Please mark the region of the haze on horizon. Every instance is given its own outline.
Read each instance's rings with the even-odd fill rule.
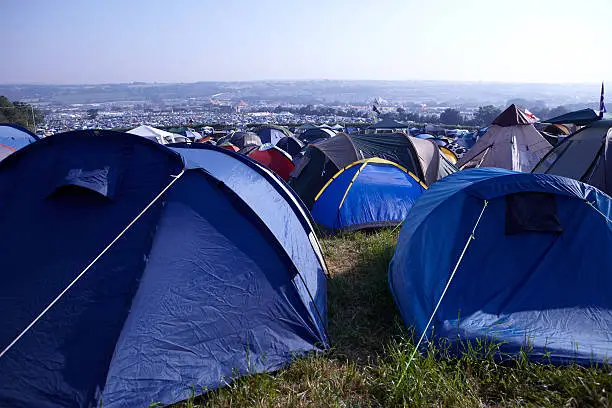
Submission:
[[[166,82],[332,79],[357,80],[424,80],[558,83],[592,83],[607,79],[612,82],[612,55],[609,51],[610,32],[605,30],[612,11],[612,0],[591,0],[577,5],[571,0],[515,0],[511,2],[495,0],[258,0],[179,0],[171,2],[160,0],[109,0],[92,2],[76,0],[3,0],[0,24],[5,34],[3,53],[7,57],[0,66],[0,84],[46,83],[51,84],[84,84],[142,82]]]

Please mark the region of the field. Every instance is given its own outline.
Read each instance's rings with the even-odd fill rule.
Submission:
[[[407,370],[407,363],[414,346],[410,332],[403,325],[387,286],[387,265],[392,256],[398,235],[396,231],[384,230],[374,234],[351,234],[322,240],[331,276],[328,282],[328,300],[329,334],[334,349],[324,355],[300,359],[279,372],[245,377],[224,388],[176,405],[181,408],[204,407],[380,407],[404,406],[425,407],[515,407],[535,406],[568,407],[612,406],[612,371],[610,367],[586,368],[575,366],[561,367],[532,363],[523,355],[503,364],[493,359],[494,344],[472,348],[460,358],[454,358],[445,351],[431,346],[414,360]]]

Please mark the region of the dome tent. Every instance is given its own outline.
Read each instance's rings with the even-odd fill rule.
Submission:
[[[436,144],[426,140],[422,140],[408,136],[402,133],[395,133],[380,135],[367,134],[351,135],[341,133],[333,138],[308,146],[302,158],[291,175],[290,184],[307,206],[311,207],[314,202],[314,198],[328,180],[342,168],[358,160],[376,157],[388,160],[400,165],[415,174],[419,180],[428,185],[443,177],[456,171],[455,167],[445,158]]]
[[[40,139],[38,136],[22,126],[16,124],[0,123],[0,145],[16,150],[20,149]]]
[[[523,110],[512,104],[494,120],[485,133],[457,163],[457,168],[462,169],[485,167],[494,167],[525,172],[530,172],[539,161],[552,147],[533,125],[536,120]]]
[[[281,139],[286,136],[291,136],[291,132],[287,129],[281,126],[273,125],[266,125],[261,127],[257,130],[257,134],[260,139],[262,144],[270,143],[274,145]]]
[[[248,157],[253,159],[270,169],[280,176],[284,181],[288,181],[291,172],[294,168],[294,165],[290,156],[281,149],[276,146],[270,144],[266,144],[248,153]]]
[[[171,149],[123,133],[82,131],[56,135],[23,149],[0,164],[0,207],[9,216],[0,220],[0,231],[14,238],[1,246],[3,284],[0,288],[0,306],[3,311],[0,344],[7,345],[97,254],[143,210],[148,209],[53,308],[0,360],[0,399],[6,406],[97,406],[102,399],[104,407],[147,406],[153,401],[168,405],[191,396],[192,392],[217,388],[238,375],[279,369],[298,355],[327,348],[324,267],[318,243],[302,206],[282,183],[248,159],[213,146],[199,145],[197,149]],[[45,245],[38,245],[36,257],[24,256],[23,247],[34,235]]]
[[[309,129],[301,134],[301,139],[308,143],[312,143],[317,141],[331,138],[335,136],[337,132],[329,128],[318,127],[314,129]]]
[[[258,135],[252,132],[234,132],[229,138],[229,142],[234,145],[240,149],[244,149],[245,147],[252,146],[261,146],[262,144],[261,140]]]
[[[288,153],[292,158],[296,155],[303,149],[304,145],[300,140],[293,136],[285,136],[277,142],[276,146]]]
[[[515,354],[528,347],[530,358],[562,363],[573,361],[582,363],[603,362],[612,356],[612,342],[608,333],[612,323],[612,299],[608,294],[612,279],[612,222],[612,203],[610,197],[590,186],[563,177],[520,173],[499,169],[488,168],[461,171],[438,182],[420,197],[403,224],[395,254],[389,266],[389,285],[404,322],[422,336],[434,332],[436,340],[460,346],[461,342],[492,340],[499,343],[501,355]]]
[[[398,225],[402,222],[417,198],[426,190],[426,186],[419,181],[415,176],[404,168],[392,162],[376,158],[371,158],[358,161],[348,165],[331,178],[315,198],[312,213],[314,220],[327,229],[333,231],[350,231]]]
[[[594,122],[568,137],[557,146],[548,152],[534,168],[532,173],[539,173],[552,174],[567,177],[587,183],[594,186],[612,196],[612,147],[610,143],[612,136],[612,120],[599,120]]]

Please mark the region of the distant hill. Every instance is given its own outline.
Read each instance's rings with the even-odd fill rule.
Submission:
[[[486,104],[503,105],[511,100],[522,99],[540,102],[551,106],[596,104],[599,96],[599,84],[526,84],[428,81],[360,81],[318,80],[311,81],[207,82],[168,84],[135,83],[127,84],[71,85],[0,85],[0,95],[4,95],[10,99],[33,103],[69,104],[138,101],[156,102],[170,100],[184,100],[190,98],[210,98],[214,96],[223,100],[254,102],[319,104],[344,103],[370,103],[377,97],[394,104],[425,103],[429,105],[482,105]]]

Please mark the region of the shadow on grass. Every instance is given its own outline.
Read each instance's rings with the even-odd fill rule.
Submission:
[[[329,332],[332,348],[331,355],[335,357],[345,357],[358,363],[364,363],[382,354],[392,338],[404,331],[394,302],[388,287],[387,278],[387,267],[394,253],[398,231],[384,230],[375,234],[367,233],[348,234],[324,239],[324,244],[328,249],[330,276],[328,283],[328,306]]]

